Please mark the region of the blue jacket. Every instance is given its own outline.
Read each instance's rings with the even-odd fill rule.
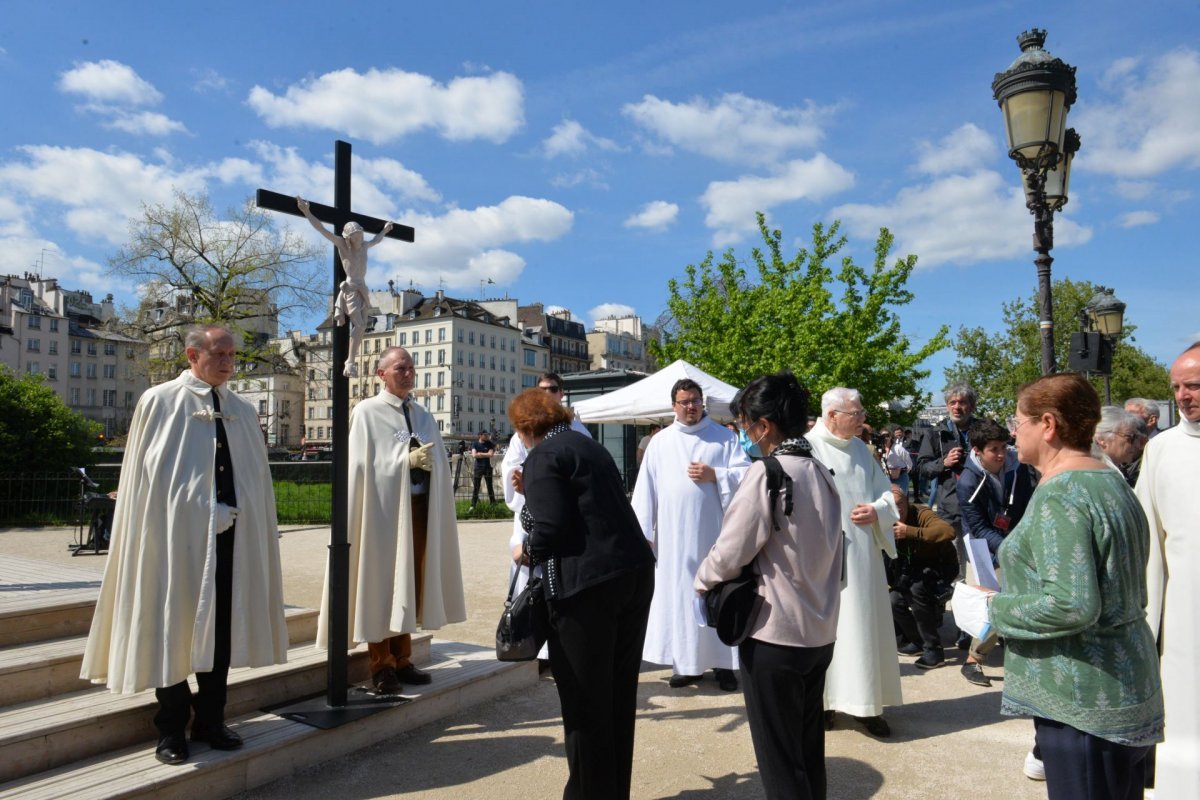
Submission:
[[[1029,468],[1017,461],[1015,450],[1010,448],[1001,478],[1002,490],[996,481],[989,480],[975,453],[971,452],[956,485],[958,504],[962,517],[963,533],[986,540],[994,560],[1001,542],[1020,520],[1033,492],[1034,484]]]

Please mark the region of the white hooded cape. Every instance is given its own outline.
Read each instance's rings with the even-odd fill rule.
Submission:
[[[1180,424],[1152,438],[1146,447],[1135,491],[1146,513],[1150,531],[1149,561],[1147,571],[1147,618],[1151,628],[1158,635],[1162,653],[1161,672],[1165,711],[1165,741],[1157,746],[1155,797],[1159,800],[1194,797],[1200,782],[1200,692],[1196,680],[1196,665],[1200,655],[1200,532],[1200,503],[1196,495],[1197,477],[1200,473],[1200,424],[1181,420]]]
[[[643,654],[644,659],[655,664],[672,665],[678,675],[698,675],[710,668],[737,669],[737,650],[720,642],[714,628],[700,627],[695,616],[693,582],[701,562],[705,559],[720,533],[724,513],[750,463],[733,434],[707,416],[689,427],[677,421],[653,436],[645,452],[631,502],[646,537],[655,549],[657,560],[655,584]],[[687,476],[687,467],[694,460],[714,467],[717,482],[696,483]]]
[[[902,703],[898,661],[895,652],[895,636],[882,551],[895,558],[896,550],[892,527],[899,517],[887,476],[860,438],[845,440],[833,435],[820,419],[807,436],[817,459],[831,469],[841,500],[843,530],[846,537],[845,564],[846,584],[841,593],[841,606],[833,659],[826,673],[825,708],[860,717],[879,716],[884,706]],[[850,512],[861,502],[876,508],[878,521],[866,527],[850,522]]]
[[[109,556],[82,663],[81,677],[124,693],[174,685],[194,672],[211,671],[215,644],[215,550],[217,533],[214,529],[216,430],[210,386],[187,370],[176,379],[147,390],[139,401],[132,419],[120,476]],[[232,600],[231,666],[263,666],[286,662],[288,636],[285,623],[275,498],[257,413],[251,404],[222,386],[218,390],[232,463],[239,514],[235,531]]]
[[[409,437],[400,398],[386,391],[360,402],[352,411],[348,439],[348,470],[349,614],[348,627],[352,643],[377,642],[418,629],[434,630],[466,618],[456,521],[449,461],[435,420],[425,408],[414,401],[409,407],[415,435],[425,444],[432,443],[433,468],[428,481],[429,508],[422,608],[418,618],[412,537],[410,468],[408,463]],[[316,646],[328,647],[329,577],[327,570]]]

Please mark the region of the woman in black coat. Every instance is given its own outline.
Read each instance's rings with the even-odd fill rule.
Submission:
[[[513,558],[529,557],[543,568],[550,623],[549,649],[550,663],[560,697],[570,773],[563,798],[628,798],[631,778],[637,685],[654,581],[654,557],[628,501],[618,469],[605,447],[570,428],[570,412],[547,392],[531,388],[516,397],[508,410],[511,424],[529,451],[519,478],[526,501],[521,517],[528,535],[525,551],[518,549]]]

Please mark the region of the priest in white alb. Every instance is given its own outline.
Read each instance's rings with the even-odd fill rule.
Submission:
[[[671,393],[675,422],[655,435],[645,451],[631,502],[644,532],[656,553],[657,563],[654,592],[643,653],[645,661],[674,667],[669,686],[677,689],[699,681],[705,671],[712,668],[720,689],[736,691],[737,650],[719,641],[715,629],[698,626],[694,609],[695,595],[692,585],[698,568],[719,536],[724,513],[750,463],[733,434],[705,414],[702,387],[686,377],[675,383]]]
[[[1173,800],[1196,797],[1200,781],[1200,689],[1195,678],[1200,657],[1200,528],[1200,494],[1196,491],[1200,470],[1200,341],[1185,350],[1173,364],[1169,376],[1181,418],[1179,424],[1152,438],[1146,446],[1135,491],[1145,511],[1151,534],[1147,580],[1148,597],[1147,616],[1152,630],[1158,635],[1165,714],[1165,741],[1156,747],[1155,800]]]
[[[264,666],[286,662],[288,638],[285,622],[275,502],[265,446],[255,407],[224,386],[236,369],[236,343],[227,328],[200,325],[187,332],[184,342],[189,368],[178,377],[145,391],[134,410],[121,469],[110,550],[82,662],[81,677],[126,694],[154,688],[159,705],[154,721],[160,735],[155,758],[166,764],[183,764],[190,756],[185,730],[192,717],[191,738],[221,751],[240,748],[243,739],[223,723],[229,666]],[[199,691],[193,696],[187,678],[195,674]]]
[[[405,348],[393,347],[381,352],[376,372],[385,390],[359,403],[352,411],[348,439],[349,624],[350,638],[354,643],[368,642],[369,670],[374,688],[382,694],[398,693],[404,684],[427,685],[432,677],[412,662],[411,634],[419,627],[430,631],[466,619],[456,520],[448,459],[435,418],[422,405],[411,400],[415,377],[414,361]],[[329,572],[318,627],[318,647],[328,647]]]
[[[827,728],[832,726],[835,710],[857,717],[869,733],[881,737],[890,735],[890,728],[882,715],[884,706],[902,703],[893,621],[882,554],[896,558],[893,524],[900,518],[887,476],[859,436],[866,418],[858,390],[839,387],[826,391],[821,400],[822,415],[807,435],[815,456],[831,470],[841,499],[845,542],[845,580],[833,659],[826,674],[825,703]]]

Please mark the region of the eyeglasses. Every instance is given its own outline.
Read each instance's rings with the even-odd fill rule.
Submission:
[[[680,400],[676,400],[674,404],[683,407],[701,407],[703,404],[703,398],[694,398],[696,399]]]
[[[550,393],[562,393],[563,389],[559,386],[553,385],[549,385],[547,386],[539,386],[538,388],[542,389]]]
[[[865,410],[860,409],[853,411],[848,411],[837,409],[833,409],[834,413],[839,413],[856,418],[865,418],[866,414]]]

